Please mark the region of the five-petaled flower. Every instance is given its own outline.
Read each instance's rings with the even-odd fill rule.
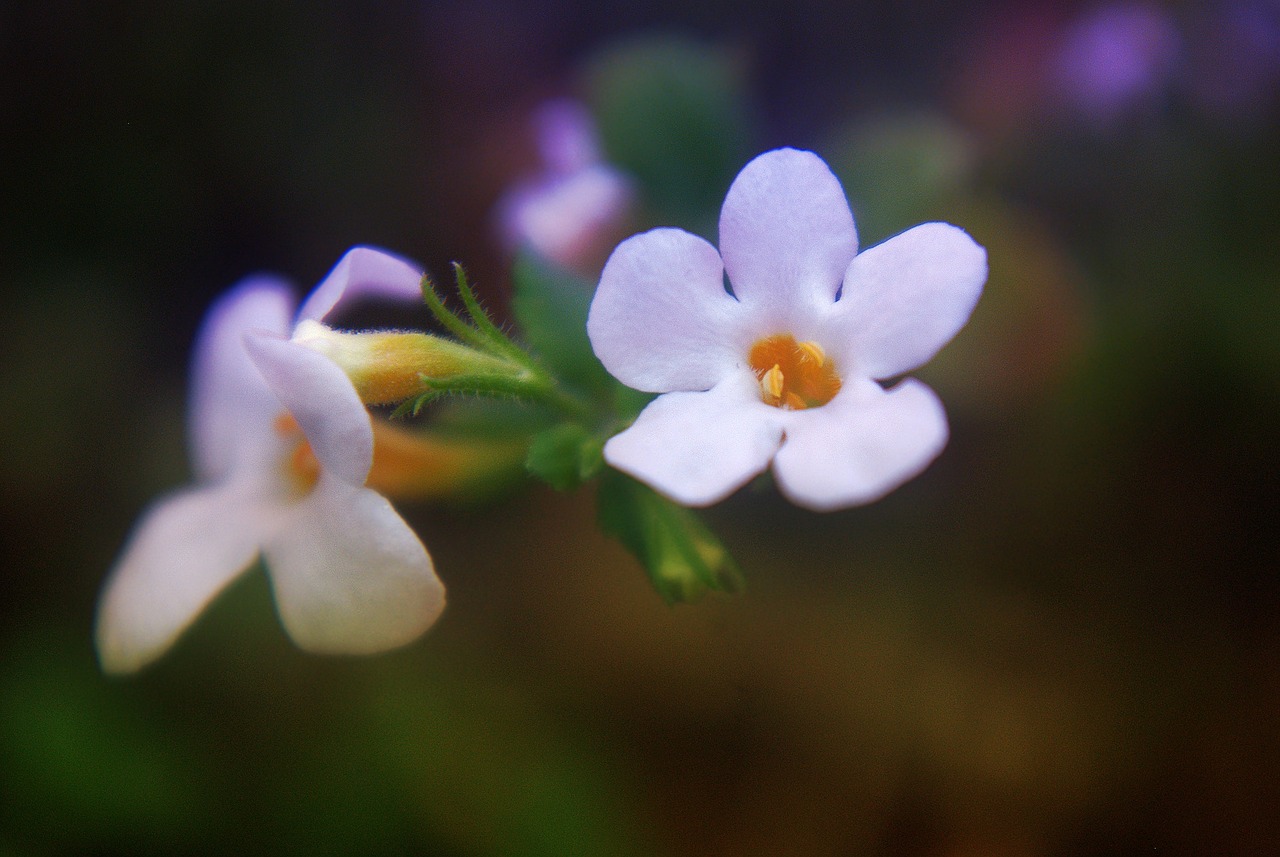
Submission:
[[[288,338],[295,325],[292,293],[284,282],[260,275],[242,282],[213,307],[196,342],[189,426],[197,486],[162,499],[143,516],[105,586],[98,617],[97,642],[102,665],[110,672],[131,672],[159,657],[217,594],[264,555],[283,626],[299,647],[316,652],[373,653],[406,644],[430,627],[444,607],[444,593],[425,548],[384,497],[364,485],[373,460],[373,433],[369,415],[349,379],[330,359]],[[366,247],[350,250],[301,307],[296,321],[323,319],[340,301],[362,294],[420,299],[420,272],[398,258]]]
[[[876,382],[905,374],[929,360],[967,321],[987,277],[986,252],[963,231],[945,223],[922,224],[859,254],[853,218],[840,183],[814,153],[785,149],[762,154],[746,166],[731,185],[720,214],[720,252],[704,240],[679,229],[658,228],[623,241],[608,260],[590,310],[588,330],[595,353],[614,376],[634,389],[660,393],[631,426],[608,441],[603,454],[609,463],[687,506],[718,502],[771,465],[779,487],[793,502],[820,511],[874,501],[921,471],[940,453],[948,434],[945,412],[933,391],[911,378],[887,390]]]

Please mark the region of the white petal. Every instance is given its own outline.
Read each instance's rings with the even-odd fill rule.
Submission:
[[[252,358],[281,404],[298,422],[322,467],[354,485],[362,485],[372,464],[373,438],[370,417],[349,379],[333,361],[300,343],[270,335],[250,334],[244,340]]]
[[[629,201],[631,190],[627,180],[618,172],[604,165],[595,165],[561,176],[518,187],[503,199],[500,206],[499,221],[504,240],[512,250],[528,245],[540,255],[570,267],[591,248],[592,243],[622,215]]]
[[[248,484],[203,489],[174,495],[160,501],[145,513],[106,583],[98,612],[96,635],[100,660],[107,673],[133,672],[162,655],[214,597],[254,562],[263,539],[277,523],[278,507],[257,495]]]
[[[420,635],[437,619],[444,607],[444,591],[423,544],[383,497],[369,489],[355,487],[326,474],[264,549],[280,615],[286,630],[299,646],[313,652],[362,654],[382,651],[408,643]]]
[[[421,283],[423,272],[405,260],[384,251],[368,247],[355,247],[347,252],[327,276],[313,291],[305,301],[298,315],[298,320],[323,320],[338,303],[363,296],[384,297],[397,300],[418,301],[422,300]]]
[[[609,372],[630,387],[651,392],[709,389],[742,361],[745,350],[741,330],[745,315],[742,306],[724,291],[722,266],[718,252],[703,239],[678,229],[662,228],[637,235],[619,244],[607,262],[590,309],[587,327],[594,351]]]
[[[762,154],[749,163],[736,178],[727,195],[720,216],[720,250],[735,295],[745,304],[769,308],[780,323],[789,323],[793,312],[827,306],[834,300],[844,274],[858,247],[852,214],[840,184],[824,162],[811,152],[782,149]]]
[[[605,461],[680,503],[691,506],[705,506],[723,499],[766,468],[782,437],[782,412],[761,402],[757,382],[751,371],[737,372],[708,392],[671,392],[651,402],[631,427],[607,441],[604,450]]]
[[[968,320],[987,277],[986,252],[961,229],[944,223],[927,223],[913,228],[859,254],[848,267],[842,296],[829,320],[832,332],[828,337],[840,360],[848,362],[860,375],[884,379],[907,372],[927,362]]]
[[[216,481],[238,468],[256,469],[280,455],[280,441],[270,426],[282,409],[244,348],[244,335],[256,329],[286,335],[290,329],[294,300],[290,289],[282,280],[263,276],[246,279],[217,301],[208,312],[195,345],[189,423],[193,461],[200,481]]]
[[[818,511],[826,511],[875,501],[923,470],[943,450],[948,434],[944,409],[931,389],[910,378],[886,393],[872,382],[850,383],[827,406],[789,413],[785,440],[774,460],[774,471],[781,491],[796,504]]]

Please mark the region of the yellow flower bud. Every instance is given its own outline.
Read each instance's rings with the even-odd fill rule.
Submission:
[[[321,353],[339,365],[352,381],[362,401],[371,405],[389,404],[405,400],[424,391],[423,378],[438,379],[480,375],[511,377],[521,375],[522,368],[454,341],[424,333],[395,331],[342,332],[332,329],[317,321],[307,320],[299,324],[293,336],[294,341]]]

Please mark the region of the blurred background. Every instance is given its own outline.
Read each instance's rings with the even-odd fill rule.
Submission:
[[[977,2],[461,2],[76,2],[0,3],[0,367],[4,568],[0,601],[0,854],[863,855],[1256,855],[1280,853],[1280,581],[1276,535],[1280,348],[1280,5],[1272,0],[1158,3]],[[746,489],[705,516],[745,568],[747,592],[668,608],[630,555],[595,530],[592,496],[535,486],[496,506],[402,506],[432,551],[451,598],[443,621],[409,649],[367,660],[305,656],[283,636],[261,570],[236,583],[154,668],[127,680],[101,676],[92,649],[93,607],[104,576],[145,504],[188,479],[183,424],[187,353],[205,306],[245,273],[278,270],[308,290],[351,244],[390,247],[440,275],[459,259],[499,314],[510,296],[510,255],[498,214],[513,189],[548,172],[534,120],[548,98],[578,98],[597,122],[602,160],[627,178],[632,194],[599,241],[662,223],[713,233],[727,183],[752,155],[784,144],[817,150],[843,179],[865,247],[926,219],[957,223],[989,249],[991,280],[968,328],[920,375],[941,393],[953,426],[950,447],[926,473],[876,505],[818,516],[792,508],[768,490]],[[574,259],[589,277],[602,255]]]

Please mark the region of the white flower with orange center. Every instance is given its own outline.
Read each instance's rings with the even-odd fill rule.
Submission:
[[[877,382],[895,378],[927,362],[966,323],[987,278],[986,252],[961,230],[945,223],[924,223],[859,254],[853,217],[838,181],[821,159],[809,152],[781,148],[756,157],[735,179],[721,208],[719,252],[705,240],[679,229],[657,228],[624,241],[609,258],[591,306],[587,329],[596,355],[617,379],[638,390],[660,393],[631,426],[608,441],[603,452],[608,463],[683,504],[697,506],[718,502],[771,465],[778,486],[794,503],[821,511],[874,501],[923,470],[941,451],[948,435],[945,413],[933,390],[911,378],[887,389]]]
[[[332,360],[288,338],[295,328],[293,293],[285,283],[267,276],[247,279],[215,304],[205,321],[195,349],[190,427],[196,486],[158,501],[142,518],[106,584],[98,613],[97,640],[101,663],[108,672],[132,672],[159,657],[220,591],[264,556],[284,628],[300,647],[316,652],[373,653],[408,643],[430,627],[444,607],[444,591],[424,546],[384,497],[365,485],[373,465],[374,433],[369,414],[350,380]],[[297,322],[322,319],[341,301],[362,293],[418,300],[421,273],[398,258],[367,248],[355,248],[345,256],[299,310]]]

